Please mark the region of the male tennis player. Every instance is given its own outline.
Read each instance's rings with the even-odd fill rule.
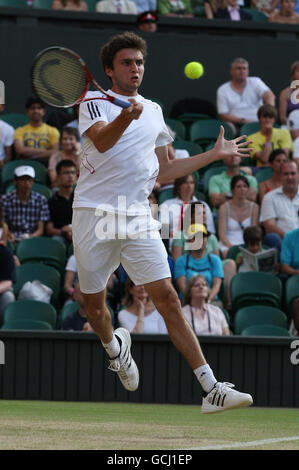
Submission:
[[[192,368],[204,391],[203,396],[202,412],[209,413],[252,405],[252,396],[235,391],[232,384],[218,382],[204,357],[197,339],[182,313],[180,301],[172,285],[166,250],[154,223],[139,228],[141,238],[134,238],[132,225],[136,216],[147,221],[150,211],[148,199],[158,175],[163,179],[171,180],[189,174],[210,163],[230,155],[242,156],[248,152],[247,143],[241,143],[242,137],[229,141],[225,140],[222,126],[214,149],[188,159],[168,160],[167,146],[172,140],[165,125],[160,106],[138,94],[138,89],[142,81],[147,50],[145,40],[130,32],[114,36],[102,49],[101,56],[105,72],[112,82],[111,95],[131,101],[131,106],[123,110],[107,101],[95,100],[80,104],[79,129],[83,139],[84,158],[81,166],[79,179],[75,192],[73,218],[73,240],[80,284],[83,293],[88,319],[93,329],[99,337],[110,359],[110,369],[117,372],[124,387],[131,391],[137,390],[139,379],[138,369],[130,353],[131,341],[129,332],[122,327],[113,331],[110,314],[105,302],[105,288],[109,277],[121,263],[135,284],[144,286],[166,323],[170,338],[175,346],[184,356]],[[108,239],[103,234],[104,221],[109,214],[111,222],[110,227],[115,225],[115,236]],[[100,92],[88,92],[88,98],[101,96]]]

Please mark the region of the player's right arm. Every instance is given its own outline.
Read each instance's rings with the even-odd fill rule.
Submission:
[[[132,121],[139,118],[141,114],[143,109],[143,105],[132,100],[132,104],[129,108],[123,109],[121,113],[111,122],[109,123],[103,121],[99,121],[94,124],[86,130],[85,134],[90,138],[94,145],[100,153],[106,152],[114,146],[123,134]]]

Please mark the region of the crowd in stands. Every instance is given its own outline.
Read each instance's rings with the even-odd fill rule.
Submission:
[[[246,59],[238,58],[232,61],[230,69],[231,80],[219,86],[215,94],[218,118],[228,126],[233,136],[243,135],[245,127],[251,150],[251,155],[242,162],[240,157],[228,157],[213,167],[215,171],[208,179],[207,190],[203,186],[203,178],[211,168],[171,181],[157,180],[150,200],[159,204],[159,212],[153,207],[153,214],[159,218],[162,225],[161,235],[167,250],[174,283],[182,303],[184,316],[197,334],[226,335],[233,334],[232,303],[230,285],[235,274],[254,270],[239,248],[233,258],[229,255],[231,248],[243,246],[254,255],[273,248],[278,256],[274,271],[285,287],[288,278],[299,274],[299,150],[299,98],[292,87],[284,88],[278,98],[260,78],[249,76],[249,65]],[[0,223],[0,326],[6,305],[17,300],[14,289],[18,270],[22,261],[18,257],[18,248],[25,240],[46,237],[53,239],[64,247],[67,258],[59,300],[58,313],[71,304],[76,309],[57,323],[57,327],[67,330],[93,331],[86,317],[76,269],[76,261],[72,251],[72,206],[76,182],[80,171],[81,141],[78,131],[77,108],[68,114],[55,112],[47,116],[44,104],[37,97],[30,97],[25,104],[28,123],[15,129],[0,118],[0,158],[1,186]],[[165,323],[146,292],[143,286],[135,286],[121,266],[109,279],[107,301],[115,325],[121,325],[136,333],[154,333],[167,334]],[[148,3],[149,11],[143,12],[144,2],[127,1],[128,7],[133,8],[140,24],[156,24],[159,16],[155,13],[193,15],[191,5],[186,1],[158,1],[157,5]],[[219,2],[205,2],[206,18],[218,17],[219,11],[228,11],[233,20],[235,9],[242,13],[237,2],[223,0]],[[291,0],[281,0],[279,14],[276,9],[278,2],[256,1],[253,6],[269,14],[269,21],[296,4]],[[87,10],[89,6],[83,1],[54,0],[51,8]],[[294,300],[288,325],[294,335],[299,333],[299,293]],[[169,144],[169,159],[189,157],[188,147],[177,149],[175,145]],[[126,5],[125,1],[101,0],[96,7],[96,11],[109,11],[101,8],[106,6]],[[291,65],[291,81],[299,77],[299,60]],[[2,177],[11,163],[15,163],[10,181]],[[39,166],[46,170],[46,179],[42,184],[38,176]],[[168,128],[176,144],[180,139],[174,129]],[[163,220],[163,211],[170,212],[171,218]],[[163,236],[166,224],[169,237]],[[2,104],[0,111],[5,112]]]

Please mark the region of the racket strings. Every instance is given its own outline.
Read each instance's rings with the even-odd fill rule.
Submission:
[[[72,105],[79,99],[86,89],[86,75],[83,67],[77,58],[67,51],[59,49],[55,49],[47,51],[38,58],[34,65],[32,72],[32,83],[36,93],[45,103],[55,106],[62,107],[66,107]]]

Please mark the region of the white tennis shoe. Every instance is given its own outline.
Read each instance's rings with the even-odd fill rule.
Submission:
[[[139,382],[139,374],[137,366],[131,355],[130,351],[131,345],[131,338],[130,334],[128,330],[124,328],[117,328],[114,333],[120,340],[120,351],[119,355],[115,358],[110,360],[110,364],[108,368],[109,369],[117,373],[125,389],[129,391],[134,391],[138,388]]]
[[[211,391],[203,397],[202,406],[202,413],[215,413],[236,408],[246,407],[251,405],[253,402],[251,395],[233,390],[234,385],[230,383],[225,382],[223,383],[217,382]]]

